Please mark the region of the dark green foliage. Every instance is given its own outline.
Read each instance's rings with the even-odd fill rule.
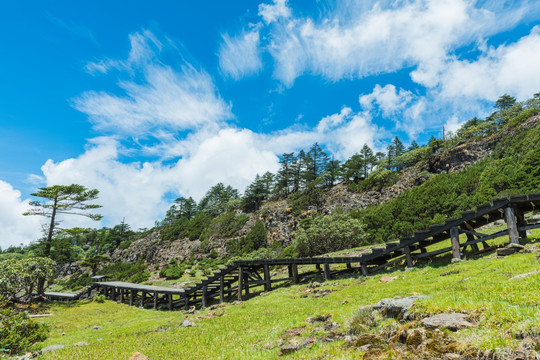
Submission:
[[[60,280],[56,283],[66,289],[73,291],[76,291],[86,286],[90,285],[92,281],[91,276],[87,273],[78,272],[72,275],[66,280]]]
[[[235,189],[230,186],[226,186],[222,183],[218,183],[209,190],[200,202],[198,206],[200,212],[206,213],[211,216],[216,216],[228,210],[228,206],[229,202],[240,198],[239,192]]]
[[[266,229],[261,221],[257,221],[250,231],[243,237],[236,239],[231,240],[227,245],[227,249],[229,253],[235,256],[238,256],[252,252],[262,247],[266,246],[267,237],[267,233]]]
[[[188,267],[188,265],[184,263],[182,263],[179,265],[175,263],[176,264],[172,264],[168,265],[160,271],[159,276],[171,280],[179,279],[184,273]]]
[[[222,238],[229,238],[235,236],[238,232],[244,226],[248,219],[248,214],[241,214],[237,216],[235,212],[231,211],[223,214],[213,219],[206,229],[202,233],[200,237],[201,240],[209,239],[212,236]]]
[[[326,253],[350,248],[359,246],[363,244],[366,237],[361,222],[345,214],[336,213],[334,214],[320,217],[316,217],[297,230],[295,242],[296,250],[299,256],[303,257],[320,255]]]
[[[89,257],[80,263],[80,266],[84,267],[88,267],[92,269],[91,270],[92,276],[96,275],[98,268],[111,261],[112,260],[108,257],[101,255],[94,255],[96,256]]]
[[[370,234],[370,242],[386,242],[402,236],[412,235],[414,230],[425,229],[431,224],[439,222],[446,217],[460,216],[460,212],[488,202],[495,197],[512,194],[538,192],[540,188],[540,127],[519,132],[516,136],[503,138],[495,150],[493,157],[485,159],[456,173],[442,173],[432,177],[421,185],[406,191],[396,198],[376,207],[372,207],[352,214],[367,225],[366,231]]]
[[[107,275],[116,280],[121,281],[127,281],[131,282],[140,283],[145,281],[149,279],[150,273],[146,270],[146,266],[143,259],[139,259],[136,263],[130,263],[118,262],[105,267],[98,272],[98,274],[103,275]]]
[[[40,324],[30,319],[27,312],[21,312],[14,308],[7,307],[3,304],[0,304],[0,351],[11,355],[20,353],[29,349],[30,346],[38,342],[45,341],[50,327],[46,324]]]
[[[349,184],[349,190],[354,192],[375,190],[379,191],[383,188],[388,187],[394,184],[398,181],[400,176],[399,173],[390,170],[382,169],[377,169],[370,174],[366,179],[357,183],[353,183]]]

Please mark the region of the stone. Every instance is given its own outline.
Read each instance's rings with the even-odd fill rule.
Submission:
[[[296,344],[288,344],[290,345],[285,345],[281,346],[280,350],[278,354],[280,356],[281,356],[292,353],[298,350],[299,348],[300,347]]]
[[[97,326],[97,325],[93,327],[93,330],[99,330],[103,329],[103,326]]]
[[[456,331],[465,328],[471,327],[474,325],[466,320],[467,315],[460,313],[446,313],[442,314],[437,314],[430,317],[424,318],[421,322],[423,326],[429,329],[446,328],[452,331]]]
[[[378,281],[381,283],[386,283],[391,282],[397,279],[399,277],[395,276],[392,277],[388,276],[384,276]]]
[[[81,347],[84,346],[88,346],[91,344],[87,342],[82,341],[84,342],[79,342],[74,344],[73,346]]]
[[[40,350],[41,354],[47,353],[48,352],[57,350],[65,348],[65,345],[51,345],[46,347]]]
[[[372,309],[377,310],[387,317],[391,317],[401,319],[408,319],[409,311],[412,307],[415,301],[419,299],[424,299],[428,296],[417,295],[403,298],[387,298],[383,299],[376,304],[371,307]]]
[[[536,270],[538,271],[535,271],[518,275],[515,276],[509,279],[509,281],[522,279],[531,275],[534,275],[540,273],[540,270]]]
[[[146,356],[138,352],[136,352],[128,359],[131,360],[148,360],[150,359]]]
[[[187,319],[186,319],[182,322],[181,326],[184,327],[195,327],[196,325],[195,323]]]
[[[505,248],[501,248],[497,249],[497,256],[507,256],[515,253],[519,249],[512,247],[503,247]]]

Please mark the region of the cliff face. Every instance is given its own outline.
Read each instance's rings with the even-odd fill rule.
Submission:
[[[397,182],[378,191],[350,192],[346,184],[338,184],[325,190],[318,208],[309,208],[295,215],[288,200],[268,201],[264,202],[258,211],[248,214],[249,218],[236,237],[245,236],[258,220],[262,221],[267,231],[268,244],[278,242],[285,246],[292,244],[296,230],[301,220],[311,215],[316,211],[321,214],[330,214],[339,208],[345,211],[363,209],[369,206],[378,205],[396,197],[405,191],[424,182],[432,175],[447,172],[457,172],[492,154],[497,145],[502,139],[513,136],[522,129],[529,129],[537,126],[540,120],[538,115],[530,118],[518,127],[483,138],[463,143],[459,143],[449,149],[438,152],[422,163],[402,171]],[[206,257],[208,254],[202,251],[201,242],[187,239],[179,239],[172,242],[161,240],[158,230],[149,235],[132,243],[127,249],[117,249],[111,255],[113,261],[135,262],[142,257],[150,265],[158,264],[163,265],[169,263],[172,258],[183,260],[191,257],[200,258]],[[226,254],[226,243],[232,239],[210,237],[206,251],[216,250],[219,256]]]

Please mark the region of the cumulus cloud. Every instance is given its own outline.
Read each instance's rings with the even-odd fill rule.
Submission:
[[[16,190],[8,183],[0,180],[0,247],[3,249],[11,245],[17,245],[21,244],[28,245],[30,242],[35,241],[40,237],[41,233],[40,218],[36,216],[23,216],[22,213],[29,210],[30,207],[29,200],[22,200],[20,191]]]
[[[389,84],[383,87],[377,84],[371,94],[361,95],[359,98],[359,102],[362,107],[367,110],[371,110],[375,104],[377,105],[385,117],[395,114],[399,110],[403,110],[411,101],[413,97],[411,92],[403,89],[397,90],[393,84]]]
[[[223,41],[218,52],[220,68],[224,74],[236,80],[249,75],[255,74],[262,69],[261,50],[259,47],[260,43],[259,33],[257,29],[246,32],[232,38],[227,34],[222,35]]]

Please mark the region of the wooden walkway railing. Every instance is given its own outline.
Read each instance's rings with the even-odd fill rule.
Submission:
[[[327,281],[342,272],[359,271],[365,276],[369,275],[394,264],[404,263],[408,267],[413,267],[415,260],[434,256],[451,251],[454,259],[461,259],[461,251],[469,246],[474,250],[479,250],[478,243],[483,245],[482,251],[491,249],[485,241],[507,235],[511,243],[519,244],[519,239],[526,237],[526,230],[540,228],[540,222],[527,223],[524,216],[525,212],[540,209],[540,194],[530,194],[495,199],[489,204],[479,206],[474,210],[462,212],[461,217],[446,219],[445,223],[430,226],[429,230],[415,231],[414,236],[402,238],[399,241],[372,248],[371,252],[354,257],[328,257],[238,261],[217,271],[213,275],[186,289],[177,289],[117,282],[97,282],[92,285],[109,298],[123,302],[129,300],[129,304],[144,307],[163,308],[171,310],[175,308],[187,308],[199,304],[204,308],[212,301],[222,302],[233,299],[241,300],[257,287],[269,292],[275,283],[287,281],[297,283],[303,279],[323,276]],[[485,234],[475,231],[480,227],[500,219],[505,219],[507,228],[494,234]],[[271,279],[270,266],[288,266],[288,276]],[[434,244],[451,238],[451,247],[428,252],[427,247]],[[299,273],[299,264],[305,270],[305,265],[312,265],[316,268],[303,273]],[[346,264],[345,269],[332,269],[331,265]],[[459,234],[466,234],[466,242],[460,242]]]

